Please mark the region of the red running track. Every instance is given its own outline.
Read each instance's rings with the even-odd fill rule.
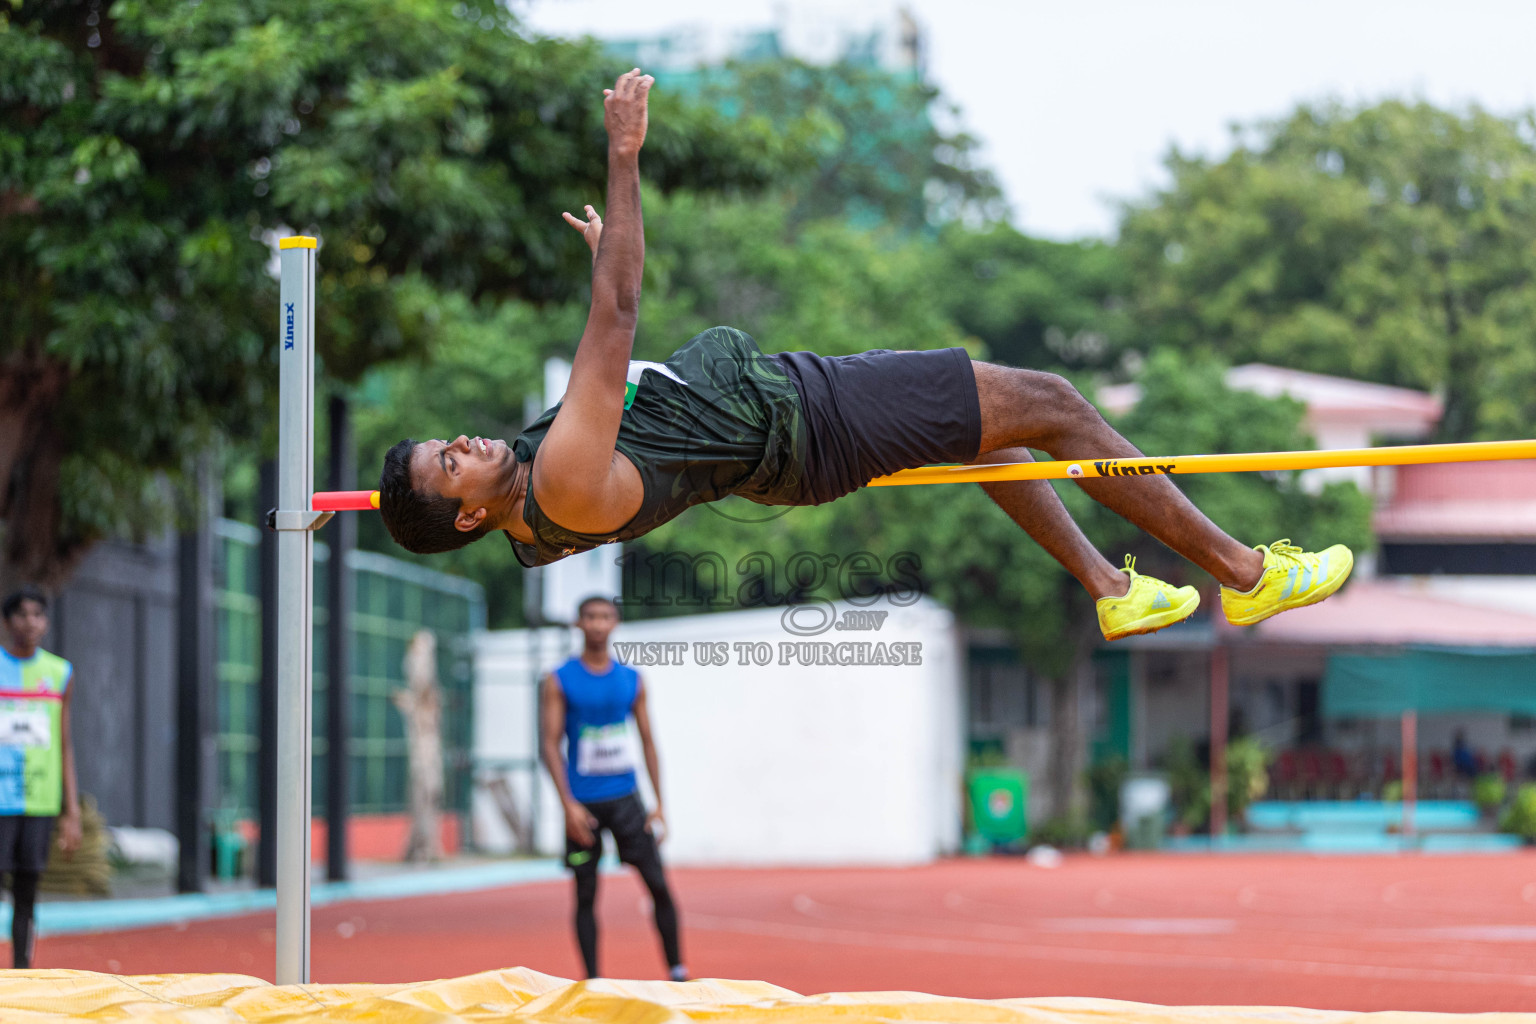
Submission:
[[[1094,996],[1169,1004],[1285,1005],[1358,1010],[1536,1010],[1536,854],[1311,858],[1309,856],[1069,856],[1058,869],[1037,868],[1020,859],[957,860],[911,869],[827,870],[676,870],[671,873],[683,920],[685,957],[696,976],[762,979],[801,992],[899,989],[968,997]],[[567,978],[581,973],[570,927],[571,887],[562,881],[466,894],[329,906],[314,914],[313,975],[321,982],[412,981],[520,965]],[[271,913],[130,932],[42,939],[36,966],[80,968],[119,974],[233,972],[271,978],[274,922]],[[603,970],[613,976],[660,978],[663,966],[642,886],[629,872],[603,878],[599,907]]]

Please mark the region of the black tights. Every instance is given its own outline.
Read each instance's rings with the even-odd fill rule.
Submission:
[[[597,929],[595,915],[595,904],[598,882],[595,862],[588,871],[585,865],[575,873],[576,893],[575,930],[588,977],[597,978]]]
[[[12,882],[13,904],[11,937],[13,950],[13,969],[30,969],[35,938],[34,917],[35,901],[41,873],[34,871],[15,871]]]
[[[675,905],[669,890],[659,855],[652,846],[634,865],[652,896],[655,923],[669,967],[681,965],[678,919]],[[588,977],[599,977],[597,962],[597,932],[595,905],[598,886],[597,858],[594,857],[575,872],[576,892],[575,929]]]

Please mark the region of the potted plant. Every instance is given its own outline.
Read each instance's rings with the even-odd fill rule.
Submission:
[[[1504,802],[1507,794],[1507,785],[1502,776],[1496,773],[1485,773],[1476,777],[1471,788],[1471,796],[1479,811],[1484,817],[1493,817]]]
[[[1536,844],[1536,784],[1526,784],[1520,786],[1510,806],[1501,818],[1499,824],[1501,831],[1521,836],[1527,844]]]

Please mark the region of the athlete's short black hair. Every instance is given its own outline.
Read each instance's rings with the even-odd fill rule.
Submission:
[[[471,531],[461,531],[454,525],[461,508],[461,501],[414,488],[411,478],[411,460],[417,442],[409,438],[396,443],[386,454],[380,481],[380,514],[389,533],[396,542],[411,552],[424,554],[445,552],[458,549],[486,535],[490,528],[484,524]]]
[[[46,614],[48,607],[48,600],[44,592],[36,586],[24,585],[7,596],[0,605],[0,619],[8,620],[18,612],[23,602],[29,600],[38,603]]]
[[[582,616],[589,605],[596,603],[603,603],[608,605],[614,610],[615,615],[619,615],[620,611],[618,604],[615,600],[607,596],[601,595],[593,595],[587,597],[580,602],[577,608],[577,616],[578,620]]]

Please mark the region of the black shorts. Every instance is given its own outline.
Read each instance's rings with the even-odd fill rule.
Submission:
[[[0,872],[28,871],[41,872],[47,867],[56,817],[50,816],[2,815],[0,819]]]
[[[849,356],[823,357],[806,351],[775,355],[802,396],[806,447],[801,489],[795,504],[814,505],[832,501],[864,486],[875,477],[925,465],[972,462],[980,452],[981,414],[973,366],[965,348],[907,352],[875,350]]]
[[[566,840],[566,864],[576,872],[595,871],[603,849],[603,830],[611,833],[621,862],[637,866],[648,858],[658,856],[654,838],[646,826],[647,812],[637,792],[633,792],[621,798],[582,804],[600,823],[594,831],[594,843],[590,846],[583,846],[567,835]]]

